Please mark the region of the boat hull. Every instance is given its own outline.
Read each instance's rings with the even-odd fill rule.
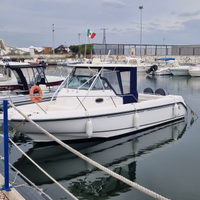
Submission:
[[[96,110],[90,111],[89,109],[87,114],[85,111],[77,111],[77,116],[73,112],[73,115],[69,112],[64,111],[57,116],[58,112],[53,113],[44,115],[39,119],[37,118],[37,114],[31,116],[30,118],[36,122],[40,126],[56,137],[61,140],[76,140],[92,138],[110,138],[120,136],[132,132],[132,133],[136,132],[152,127],[173,121],[180,119],[185,117],[186,111],[186,107],[183,101],[174,102],[170,100],[167,102],[163,98],[152,104],[149,104],[147,101],[144,105],[139,103],[126,105],[125,108],[117,107],[110,109],[103,110],[103,109]],[[20,132],[24,133],[31,138],[36,142],[45,142],[52,141],[52,139],[46,135],[40,130],[35,126],[28,121],[27,121],[19,126],[17,130]],[[19,120],[19,116],[12,116],[11,114],[9,122],[12,127],[16,127],[23,119]],[[91,135],[88,135],[87,130],[87,124],[90,119],[91,121]],[[176,114],[174,111],[176,105],[177,107]],[[137,112],[137,119],[135,118]]]
[[[173,145],[179,141],[184,133],[186,126],[185,120],[181,120],[170,124],[157,127],[151,130],[147,130],[137,135],[133,136],[129,136],[114,140],[110,140],[105,142],[100,141],[88,142],[79,142],[69,143],[70,146],[83,154],[87,154],[89,158],[93,159],[97,162],[102,164],[103,166],[124,167],[130,162],[131,163],[136,161],[142,157],[146,156],[150,153],[159,151],[161,147],[163,148],[167,148]],[[65,180],[73,176],[79,178],[85,173],[87,174],[88,170],[92,171],[96,168],[88,164],[83,160],[68,151],[60,145],[53,144],[51,145],[34,145],[27,153],[35,162],[40,163],[40,166],[44,169],[48,169],[48,172],[57,180]],[[22,158],[18,159],[15,163],[15,167],[19,170],[25,175],[30,178],[30,180],[39,185],[47,184],[49,180],[47,176],[42,173],[38,180],[38,176],[35,176],[37,168],[35,168],[29,160],[22,156]],[[117,164],[116,166],[116,161],[121,161]],[[59,170],[61,169],[65,169],[68,168],[68,170]],[[134,161],[132,158],[134,155]]]
[[[172,74],[169,68],[159,68],[159,69],[150,73],[150,75],[164,76],[167,75],[172,75]]]
[[[175,76],[189,76],[189,74],[188,69],[170,69],[171,73]]]
[[[200,69],[190,69],[189,72],[190,76],[195,77],[199,77],[200,75]]]

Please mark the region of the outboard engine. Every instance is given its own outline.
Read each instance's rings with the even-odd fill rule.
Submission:
[[[145,88],[143,92],[146,94],[154,94],[154,90],[152,88],[148,87],[149,88]]]
[[[169,95],[169,93],[163,89],[161,88],[159,88],[155,90],[155,94],[164,96]]]
[[[152,65],[147,71],[146,69],[146,73],[150,74],[151,72],[155,72],[158,68],[158,66],[156,65]]]
[[[46,65],[46,62],[42,60],[43,61],[39,61],[39,64]]]

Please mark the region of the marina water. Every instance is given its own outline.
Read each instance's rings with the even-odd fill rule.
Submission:
[[[200,147],[200,119],[197,117],[200,116],[200,78],[167,76],[160,77],[156,76],[152,77],[144,73],[138,74],[138,91],[142,93],[145,88],[150,87],[153,89],[162,88],[166,90],[169,94],[175,94],[182,95],[188,106],[188,114],[187,119],[167,124],[144,131],[137,134],[131,134],[125,137],[106,141],[91,141],[75,143],[68,144],[78,150],[85,155],[117,173],[167,198],[174,200],[196,200],[200,199],[200,192],[199,188],[200,178],[200,161],[199,157]],[[79,199],[86,200],[103,200],[107,199],[118,200],[127,200],[131,199],[138,200],[149,200],[153,198],[127,185],[94,167],[62,147],[54,143],[48,144],[35,144],[28,138],[18,133],[14,133],[13,139],[30,157]],[[11,144],[9,146],[10,158],[10,162],[29,179],[41,188],[55,200],[73,199],[62,190],[39,170]],[[0,150],[2,156],[3,154],[3,143],[0,143]],[[191,109],[195,113],[194,120],[191,117]],[[3,127],[0,132],[3,134]]]

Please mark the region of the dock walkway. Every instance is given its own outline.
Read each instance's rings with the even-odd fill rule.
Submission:
[[[11,188],[11,191],[8,191],[4,190],[0,191],[0,200],[4,199],[5,200],[27,200],[25,199],[34,200],[43,200],[52,199],[40,194],[39,191],[36,191],[36,188],[32,187],[19,176],[16,171],[13,171],[10,167],[9,172],[9,177],[10,182],[14,181],[15,183],[12,184],[13,188]],[[0,162],[0,187],[1,189],[4,184],[4,163],[1,159]]]
[[[6,196],[1,190],[0,193],[0,200],[9,200]]]

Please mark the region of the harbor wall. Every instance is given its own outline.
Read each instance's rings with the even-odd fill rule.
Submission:
[[[190,63],[199,64],[200,62],[200,56],[172,56],[174,55],[168,56],[134,56],[128,55],[130,56],[126,55],[128,56],[120,55],[110,55],[108,58],[108,60],[114,61],[118,61],[123,60],[127,57],[133,57],[140,58],[146,62],[150,62],[151,63],[155,62],[155,59],[162,58],[174,58],[180,63],[187,63],[185,62]],[[102,58],[100,59],[105,60],[107,59],[107,55],[93,55],[93,58]]]
[[[94,55],[89,55],[86,57],[90,59],[93,58],[100,58],[101,60],[116,61],[124,60],[127,57],[134,57],[143,59],[146,62],[151,62],[149,63],[155,62],[155,59],[162,58],[167,58],[171,57],[176,59],[179,63],[186,63],[186,62],[190,63],[199,64],[200,62],[200,54],[198,57],[197,55],[193,56],[189,55],[183,56],[176,56],[178,55],[172,56],[174,55],[166,56],[147,56],[141,55],[143,56],[122,55],[109,55],[92,54]],[[17,55],[13,56],[8,56],[14,61],[23,61],[26,59],[30,59],[37,58],[40,56],[41,56],[45,59],[44,60],[50,63],[55,64],[60,61],[68,59],[66,55],[59,55],[55,54],[54,56],[51,54],[42,54],[40,55],[34,55],[34,57],[28,56]],[[0,56],[0,59],[4,58],[2,57],[4,56]],[[78,59],[78,57],[77,57],[73,59]],[[83,56],[82,57],[83,59]]]

